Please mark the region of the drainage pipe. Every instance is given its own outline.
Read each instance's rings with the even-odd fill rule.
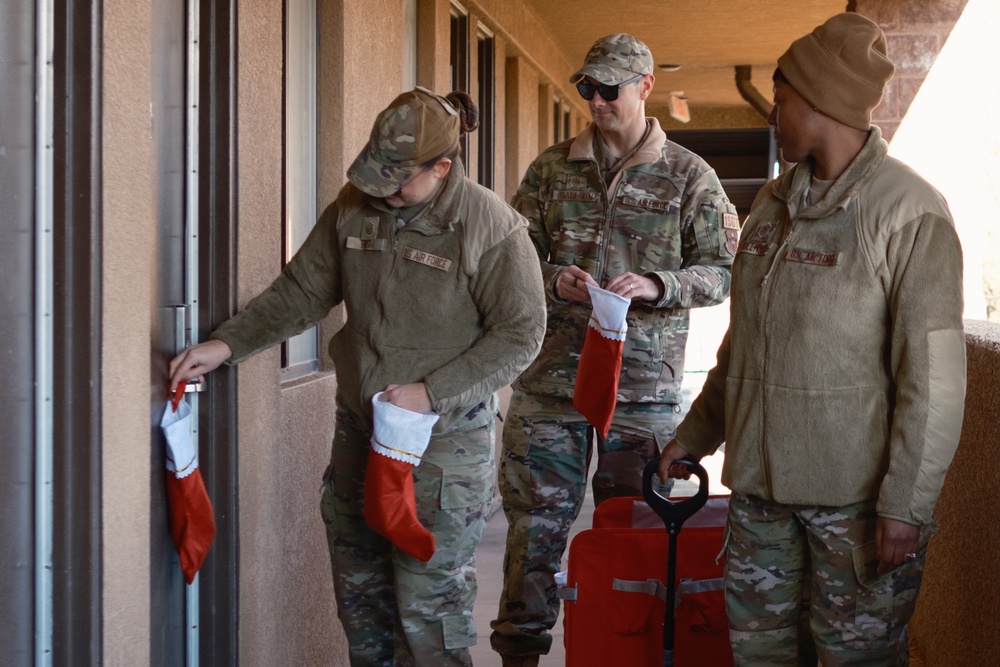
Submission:
[[[735,76],[736,86],[742,97],[759,113],[766,119],[770,113],[772,105],[754,86],[751,82],[751,71],[752,67],[749,65],[737,65],[735,68]]]

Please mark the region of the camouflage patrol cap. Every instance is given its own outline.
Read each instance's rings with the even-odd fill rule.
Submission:
[[[643,42],[628,34],[618,33],[601,38],[596,41],[585,58],[584,65],[569,78],[570,83],[575,84],[588,76],[601,83],[609,85],[617,85],[640,74],[644,75],[653,74],[653,60],[649,49]]]
[[[386,197],[396,193],[426,163],[444,154],[457,145],[460,132],[460,114],[449,101],[424,88],[419,87],[397,97],[376,119],[368,142],[348,170],[347,176],[351,183],[368,194],[377,197]]]

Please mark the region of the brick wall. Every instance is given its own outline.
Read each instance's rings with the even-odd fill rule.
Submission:
[[[873,114],[873,122],[880,127],[886,140],[891,139],[966,5],[968,0],[850,0],[847,11],[855,11],[878,23],[886,35],[889,56],[897,68],[895,75],[888,85],[882,102]]]

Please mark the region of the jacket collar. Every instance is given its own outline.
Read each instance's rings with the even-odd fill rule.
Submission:
[[[463,190],[462,186],[465,179],[465,168],[460,158],[456,156],[452,161],[451,168],[441,189],[427,207],[407,224],[406,229],[417,231],[429,236],[436,235],[452,230],[457,219],[457,212]],[[382,198],[369,197],[372,206],[381,211],[386,212],[390,211]]]
[[[645,140],[636,152],[622,167],[622,171],[636,164],[646,164],[653,163],[660,159],[663,147],[666,142],[666,136],[655,117],[646,117],[647,122],[651,124],[650,131]],[[597,129],[592,121],[572,142],[568,156],[569,161],[587,160],[596,162],[594,147]]]
[[[877,170],[887,156],[888,144],[882,139],[880,128],[873,125],[866,142],[859,153],[835,182],[823,199],[811,206],[800,209],[799,213],[808,217],[819,218],[831,214],[837,209],[846,207]],[[810,185],[813,172],[812,160],[796,164],[785,178],[778,179],[774,187],[773,193],[780,201],[796,203],[802,201],[803,195]]]

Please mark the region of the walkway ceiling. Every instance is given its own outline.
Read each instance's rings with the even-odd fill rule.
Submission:
[[[626,32],[637,36],[650,47],[655,63],[681,65],[675,73],[657,69],[655,86],[649,105],[666,105],[670,91],[683,91],[691,106],[746,106],[736,87],[734,66],[752,65],[752,82],[767,100],[771,99],[771,78],[777,59],[793,40],[805,34],[834,14],[846,10],[847,0],[629,0],[523,0],[536,15],[542,26],[572,63],[581,63],[592,43],[602,36],[617,32]]]

